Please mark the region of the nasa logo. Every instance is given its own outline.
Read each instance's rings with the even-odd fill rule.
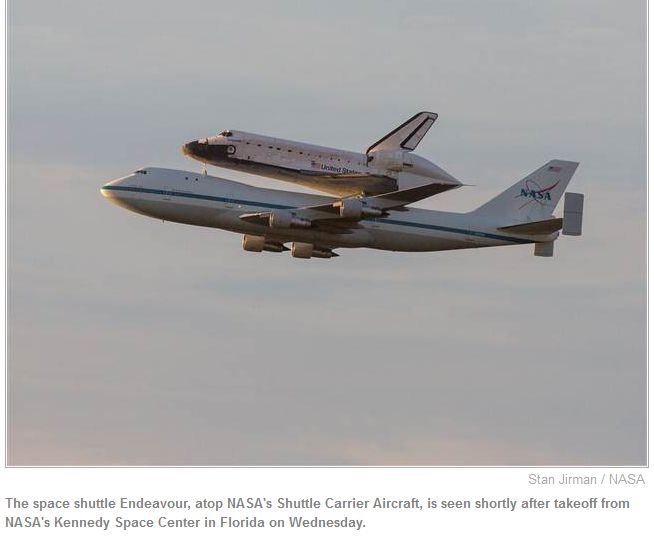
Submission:
[[[551,196],[550,192],[558,185],[559,181],[552,185],[544,188],[541,188],[539,184],[533,179],[526,179],[524,186],[520,189],[520,193],[515,197],[523,197],[529,199],[526,203],[519,208],[521,208],[531,203],[537,203],[543,206],[547,201],[551,201]]]

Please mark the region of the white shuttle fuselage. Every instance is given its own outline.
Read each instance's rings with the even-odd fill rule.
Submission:
[[[424,112],[416,115],[371,146],[365,153],[343,150],[234,130],[224,130],[219,134],[187,143],[181,148],[184,154],[203,163],[291,182],[340,196],[365,195],[374,195],[431,183],[439,183],[443,192],[461,186],[459,181],[434,163],[412,152],[437,118],[437,114]]]

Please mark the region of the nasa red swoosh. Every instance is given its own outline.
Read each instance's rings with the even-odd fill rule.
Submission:
[[[553,189],[558,185],[560,181],[558,181],[553,185],[549,187],[538,190],[534,192],[538,193],[541,193],[549,191]]]

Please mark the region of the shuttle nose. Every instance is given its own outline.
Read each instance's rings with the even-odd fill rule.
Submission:
[[[225,161],[231,155],[236,151],[234,145],[227,145],[220,142],[210,142],[207,138],[189,142],[182,146],[182,150],[183,154],[191,158],[208,163],[212,163],[217,165]]]
[[[182,151],[184,155],[194,158],[201,157],[207,153],[208,147],[208,141],[205,139],[201,140],[197,140],[193,141],[187,143],[182,146]]]

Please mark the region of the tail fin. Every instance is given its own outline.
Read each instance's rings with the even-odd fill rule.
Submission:
[[[560,160],[552,160],[474,211],[478,214],[501,217],[506,222],[527,222],[544,220],[551,217],[556,206],[559,201],[579,164],[576,162]]]
[[[366,152],[366,155],[373,151],[384,150],[402,150],[413,151],[421,141],[438,117],[437,113],[425,112],[420,112],[412,117],[369,147]]]

